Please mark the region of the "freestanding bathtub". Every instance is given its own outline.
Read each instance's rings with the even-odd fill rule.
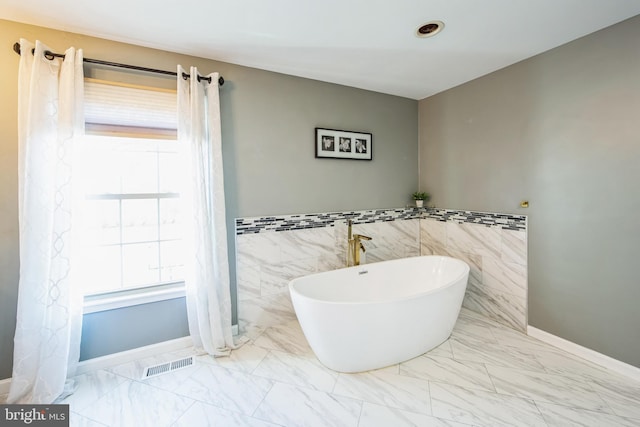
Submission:
[[[440,256],[420,256],[357,266],[315,274],[295,279],[288,284],[294,308],[303,331],[312,349],[320,361],[327,367],[340,372],[358,372],[385,367],[416,357],[438,346],[450,336],[460,311],[469,275],[469,266],[461,260]]]

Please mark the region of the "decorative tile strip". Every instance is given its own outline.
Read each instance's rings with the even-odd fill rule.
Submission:
[[[526,230],[526,216],[440,209],[436,208],[398,208],[396,209],[379,209],[375,210],[289,215],[283,215],[248,218],[236,218],[236,235],[283,231],[298,230],[326,227],[333,227],[338,223],[345,223],[350,219],[356,224],[383,222],[414,219],[430,218],[442,221],[450,221],[480,224],[514,230]]]
[[[383,209],[360,211],[337,212],[312,214],[282,215],[265,217],[247,218],[236,218],[236,234],[238,235],[264,232],[297,230],[313,228],[328,227],[333,227],[338,223],[345,223],[350,219],[356,224],[390,221],[399,220],[420,218],[422,213],[417,209],[407,209],[400,208],[396,209]]]
[[[434,208],[427,208],[422,218],[430,218],[445,222],[450,221],[461,223],[470,223],[496,227],[511,230],[526,230],[526,216],[521,215],[517,215],[468,211],[453,210]]]

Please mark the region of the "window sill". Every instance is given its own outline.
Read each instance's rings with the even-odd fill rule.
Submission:
[[[85,296],[83,314],[87,314],[122,308],[172,299],[184,297],[186,295],[184,282],[178,282],[169,284],[151,287],[113,292],[97,295]]]

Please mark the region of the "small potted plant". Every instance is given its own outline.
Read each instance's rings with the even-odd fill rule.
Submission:
[[[417,191],[412,194],[413,201],[414,199],[418,208],[423,207],[424,202],[429,200],[430,196],[428,193],[424,192],[419,192]]]

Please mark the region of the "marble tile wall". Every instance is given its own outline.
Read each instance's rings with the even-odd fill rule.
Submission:
[[[482,223],[459,222],[455,220],[438,220],[431,218],[420,219],[421,255],[446,255],[461,259],[470,265],[471,271],[463,306],[522,332],[526,332],[527,320],[527,236],[526,227],[519,229],[510,225],[486,225]]]
[[[373,237],[371,241],[364,242],[366,249],[364,256],[365,262],[374,262],[420,255],[420,226],[418,217],[412,219],[413,211],[400,210],[370,211],[320,215],[332,215],[331,219],[322,219],[324,226],[311,223],[307,216],[303,225],[293,228],[291,217],[271,217],[267,219],[240,219],[236,221],[236,244],[238,319],[240,331],[250,337],[257,336],[264,328],[288,322],[296,319],[290,300],[287,286],[291,279],[314,273],[338,269],[346,266],[347,234],[347,223],[345,217],[354,220],[353,232]],[[371,219],[374,215],[385,219]]]
[[[295,316],[288,292],[288,282],[297,277],[344,267],[346,262],[347,220],[352,219],[354,232],[373,237],[371,241],[364,242],[367,250],[363,258],[368,263],[428,254],[446,254],[466,260],[473,268],[464,305],[472,310],[479,312],[519,330],[526,328],[526,217],[517,216],[437,209],[423,209],[409,208],[246,218],[236,218],[236,244],[238,315],[240,331],[250,337],[257,336],[266,328],[294,320]]]

